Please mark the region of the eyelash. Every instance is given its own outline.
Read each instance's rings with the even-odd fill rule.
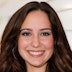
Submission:
[[[39,35],[44,36],[49,36],[51,34],[48,32],[43,32]],[[31,33],[29,32],[23,32],[22,35],[25,36],[31,36]]]
[[[32,34],[28,32],[23,32],[22,35],[25,36],[30,36]]]
[[[41,35],[44,36],[49,36],[51,34],[48,32],[42,32]]]

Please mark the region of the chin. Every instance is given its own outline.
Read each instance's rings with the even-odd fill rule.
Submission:
[[[34,67],[38,67],[38,68],[43,66],[48,64],[46,63],[42,63],[37,62],[30,64],[30,65]]]

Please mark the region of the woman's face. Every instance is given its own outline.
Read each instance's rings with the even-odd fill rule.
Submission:
[[[51,24],[47,15],[47,14],[42,11],[38,10],[40,11],[33,11],[28,14],[26,18],[21,27],[21,30],[18,41],[18,49],[20,56],[24,59],[27,66],[39,66],[37,67],[41,66],[46,65],[48,60],[50,59],[53,53],[54,41],[52,32],[51,28]]]

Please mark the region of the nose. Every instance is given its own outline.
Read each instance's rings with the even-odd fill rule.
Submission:
[[[32,40],[32,45],[34,48],[38,48],[40,45],[40,40],[39,36],[34,36]]]

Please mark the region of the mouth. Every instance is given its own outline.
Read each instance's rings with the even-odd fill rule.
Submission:
[[[27,51],[30,56],[35,57],[39,57],[43,56],[45,51],[43,50],[36,51],[32,50],[29,50]]]

